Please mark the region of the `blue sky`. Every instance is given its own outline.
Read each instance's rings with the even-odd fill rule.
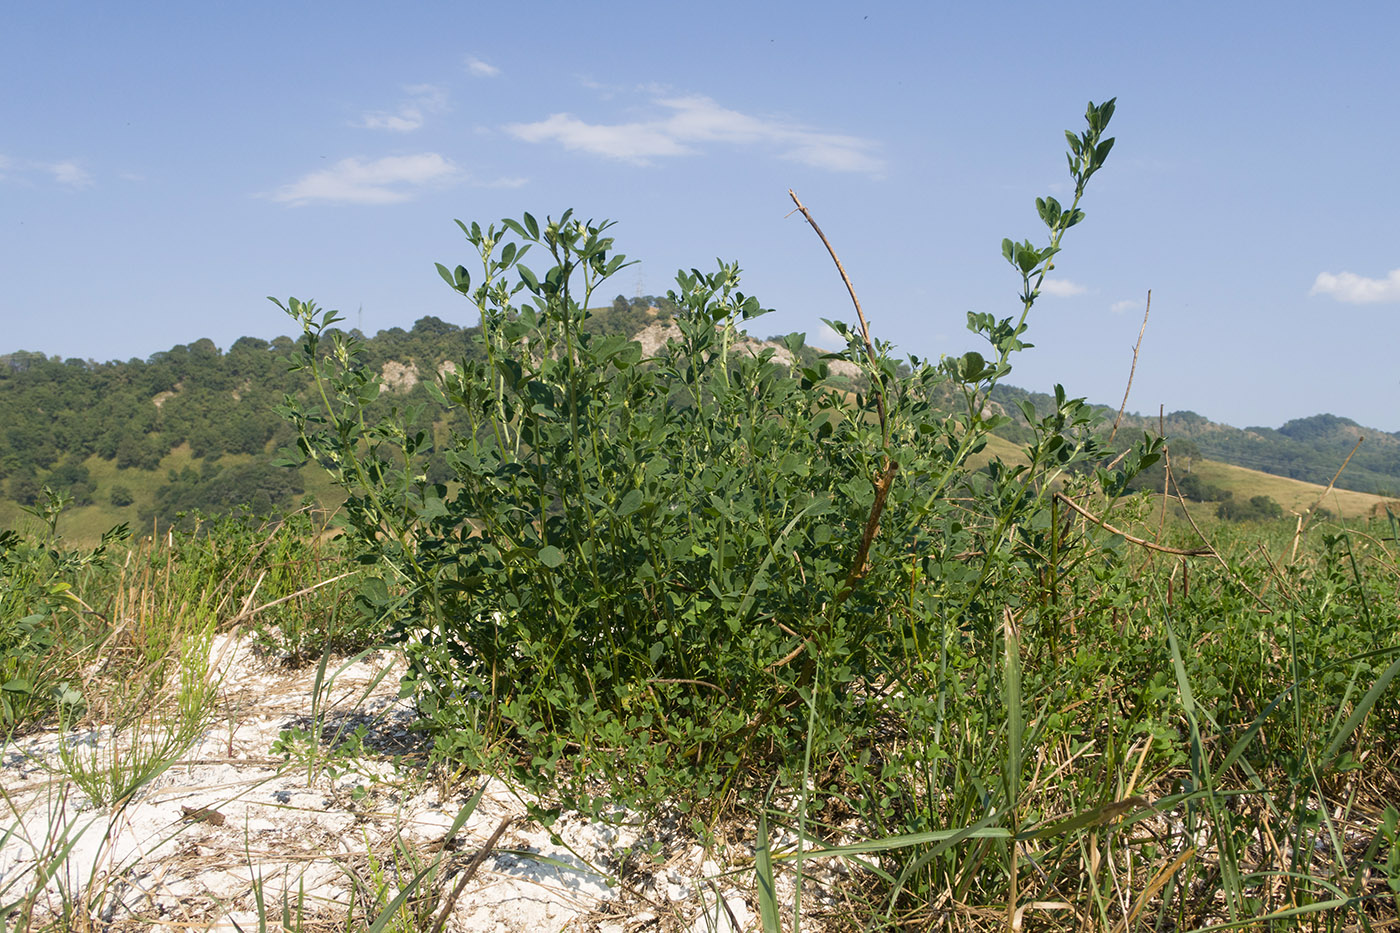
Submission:
[[[1033,199],[1065,192],[1064,129],[1080,129],[1086,101],[1117,96],[1116,149],[1087,192],[1085,223],[1071,231],[1010,383],[1042,391],[1061,381],[1070,393],[1113,405],[1120,401],[1149,288],[1153,305],[1128,408],[1144,413],[1188,409],[1235,425],[1272,425],[1325,410],[1389,431],[1400,429],[1400,65],[1400,6],[1386,3],[968,4],[900,3],[648,4],[9,4],[0,44],[0,352],[18,349],[102,360],[140,357],[206,336],[225,349],[238,337],[290,333],[290,323],[264,296],[295,296],[344,311],[370,333],[430,315],[470,325],[469,305],[440,282],[432,264],[467,262],[470,253],[452,219],[491,221],[525,212],[615,219],[619,248],[642,263],[621,273],[605,294],[665,293],[678,267],[711,269],[716,258],[741,262],[747,291],[777,311],[754,326],[759,336],[801,330],[821,345],[821,318],[851,318],[848,300],[818,240],[789,210],[793,187],[829,234],[855,282],[875,334],[924,357],[979,348],[964,326],[968,310],[1014,314],[1019,281],[999,255],[1002,237],[1042,239]]]

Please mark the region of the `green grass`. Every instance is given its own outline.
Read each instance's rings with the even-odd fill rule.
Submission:
[[[1164,558],[1097,532],[1063,555],[1063,572],[1047,591],[1044,580],[1010,577],[993,608],[998,623],[977,636],[953,624],[935,590],[919,590],[908,607],[927,627],[902,662],[909,678],[927,676],[932,693],[883,692],[883,738],[822,757],[803,750],[805,794],[763,807],[729,801],[713,828],[760,842],[754,903],[765,927],[792,929],[799,915],[853,929],[1006,929],[1019,913],[1025,929],[1100,931],[1252,927],[1266,915],[1281,929],[1300,923],[1339,932],[1394,915],[1398,906],[1387,884],[1400,885],[1400,843],[1386,807],[1400,797],[1399,632],[1392,615],[1400,596],[1400,572],[1389,522],[1370,522],[1347,534],[1323,525],[1306,532],[1291,562],[1289,526],[1219,526],[1215,542],[1224,558]],[[200,679],[189,659],[209,633],[252,621],[269,641],[300,642],[304,656],[319,657],[306,619],[322,616],[325,632],[360,623],[350,608],[354,580],[312,591],[247,619],[244,607],[268,603],[351,569],[311,522],[275,531],[243,521],[216,525],[210,534],[127,544],[113,551],[105,565],[67,563],[53,568],[80,602],[39,587],[9,613],[47,612],[66,635],[48,650],[49,685],[83,682],[83,701],[70,721],[114,728],[151,752],[142,759],[70,756],[59,764],[96,799],[116,804],[135,793],[178,752],[158,741],[201,715],[179,702]],[[385,885],[390,867],[443,895],[454,879],[391,848],[369,852],[360,885],[371,913],[348,923],[358,932],[387,917],[412,925],[433,915],[433,902],[418,901],[411,920]],[[840,912],[781,898],[784,879],[842,860],[854,871]],[[842,729],[811,696],[798,709],[810,737]],[[1122,527],[1149,536],[1156,514],[1144,508],[1141,526],[1128,514],[1111,515]],[[797,834],[801,848],[766,848],[778,826]],[[61,863],[67,839],[35,842]],[[819,695],[832,675],[818,664],[812,681]],[[57,708],[31,727],[60,721]]]

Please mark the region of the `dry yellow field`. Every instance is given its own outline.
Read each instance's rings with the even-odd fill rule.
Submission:
[[[1247,499],[1253,496],[1266,495],[1278,502],[1285,510],[1300,514],[1317,504],[1341,518],[1365,518],[1388,501],[1392,509],[1400,512],[1400,503],[1381,496],[1344,489],[1333,489],[1324,496],[1324,486],[1214,461],[1199,459],[1193,465],[1193,471],[1206,482],[1231,491],[1235,497]]]

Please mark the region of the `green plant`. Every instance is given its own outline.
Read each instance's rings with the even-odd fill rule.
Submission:
[[[333,779],[342,774],[356,772],[367,753],[364,742],[369,727],[362,722],[351,729],[347,719],[334,729],[328,727],[326,702],[328,693],[341,673],[364,657],[363,651],[343,662],[333,673],[327,674],[331,654],[325,651],[318,663],[310,697],[310,710],[306,726],[294,726],[283,730],[271,748],[271,753],[305,768],[309,787],[321,773],[328,773]],[[364,687],[351,707],[356,707],[368,697],[389,673],[390,667],[386,665]]]
[[[946,603],[945,625],[981,627],[979,600],[998,576],[1046,565],[1052,483],[1097,454],[1086,406],[1059,391],[1055,412],[1034,420],[1029,467],[970,470],[968,462],[1004,418],[987,406],[988,393],[1022,347],[1029,313],[1065,232],[1083,218],[1078,201],[1113,144],[1101,135],[1114,109],[1112,102],[1089,109],[1089,129],[1071,140],[1076,199],[1066,208],[1050,197],[1036,203],[1051,236],[1044,247],[1006,240],[1001,248],[1023,283],[1019,318],[969,314],[969,328],[989,339],[992,353],[901,366],[864,329],[832,324],[849,342],[838,356],[862,367],[869,389],[855,396],[829,388],[826,363],[789,373],[764,352],[737,349],[739,325],[764,313],[757,299],[740,292],[737,264],[680,274],[671,299],[680,336],[649,361],[634,342],[590,334],[584,325],[594,290],[626,264],[603,225],[562,217],[460,226],[480,255],[480,282],[464,267],[438,270],[478,310],[483,360],[466,359],[442,380],[441,397],[466,425],[445,442],[455,485],[429,483],[421,464],[433,449],[431,436],[406,417],[372,422],[364,413],[381,391],[357,341],[331,328],[338,316],[292,298],[283,308],[304,326],[301,366],[312,374],[320,405],[286,404],[305,455],[327,466],[346,489],[349,540],[366,561],[391,569],[408,596],[391,632],[409,653],[411,685],[441,753],[484,764],[501,748],[533,784],[543,772],[581,802],[590,762],[601,755],[617,763],[610,795],[722,799],[773,764],[792,778],[796,762],[777,751],[800,743],[807,724],[800,701],[821,659],[832,680],[821,696],[814,755],[826,759],[864,741],[879,715],[863,694],[899,675],[885,661],[911,640],[927,652],[927,627],[900,613],[914,576]],[[1098,479],[1116,489],[1157,454],[1150,441],[1121,468]],[[939,413],[930,402],[952,391],[963,410]],[[548,254],[542,276],[522,263],[531,250]],[[954,496],[972,496],[974,509],[953,503]]]
[[[1281,518],[1284,514],[1281,506],[1267,495],[1252,496],[1248,501],[1239,501],[1229,497],[1225,498],[1216,509],[1216,516],[1223,520],[1238,522],[1251,521],[1264,521]]]
[[[1048,405],[1020,404],[1022,448],[1015,460],[982,457],[991,432],[1009,422],[991,394],[1025,344],[1030,313],[1088,184],[1109,153],[1113,101],[1088,107],[1086,130],[1069,136],[1074,201],[1037,200],[1047,240],[1001,244],[1022,288],[1018,314],[968,316],[990,349],[938,361],[896,361],[865,325],[833,322],[862,378],[836,384],[824,359],[788,368],[739,341],[740,328],[764,309],[741,289],[737,264],[680,273],[671,300],[679,337],[645,360],[637,344],[586,327],[593,293],[624,265],[605,223],[523,218],[462,226],[480,266],[438,270],[480,315],[476,349],[437,385],[451,430],[434,432],[408,409],[379,417],[381,388],[358,340],[333,328],[339,317],[293,298],[282,306],[304,327],[299,364],[314,381],[316,404],[286,400],[304,458],[321,463],[346,490],[346,548],[383,574],[362,584],[358,600],[383,619],[411,665],[405,684],[441,757],[473,769],[506,769],[549,802],[599,812],[601,799],[644,806],[669,798],[704,836],[724,815],[758,809],[760,908],[766,929],[780,922],[774,873],[830,857],[851,860],[871,883],[860,923],[878,928],[1055,925],[1102,929],[1189,928],[1251,917],[1356,916],[1375,900],[1366,872],[1380,869],[1385,837],[1358,858],[1324,806],[1348,772],[1386,773],[1352,751],[1366,728],[1394,737],[1395,637],[1376,608],[1396,592],[1394,558],[1339,538],[1312,560],[1281,568],[1251,530],[1224,527],[1213,542],[1174,542],[1162,527],[1143,529],[1145,501],[1123,496],[1161,453],[1160,437],[1109,450],[1090,407],[1058,386]],[[771,824],[787,824],[800,842],[796,851],[771,851]]]
[[[55,769],[81,789],[92,803],[100,807],[117,807],[173,765],[200,738],[215,717],[219,675],[210,668],[211,627],[201,629],[183,631],[177,638],[178,653],[173,660],[177,670],[168,696],[155,696],[142,692],[133,697],[139,706],[133,709],[115,709],[109,734],[67,735],[57,746],[58,763]],[[160,665],[152,680],[162,684],[166,678],[165,664]]]
[[[102,580],[113,569],[112,552],[130,536],[125,523],[106,532],[97,547],[82,549],[69,546],[58,532],[58,522],[70,498],[45,487],[41,500],[27,511],[42,523],[41,537],[0,530],[0,730],[7,734],[36,725],[54,712],[71,712],[84,704],[78,686],[81,658],[97,633],[85,622],[94,612],[77,593],[95,580]]]

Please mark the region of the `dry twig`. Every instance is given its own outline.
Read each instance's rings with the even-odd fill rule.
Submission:
[[[1119,535],[1130,542],[1146,548],[1153,551],[1184,556],[1207,556],[1215,553],[1212,548],[1180,549],[1157,544],[1127,533],[1109,524],[1103,519],[1093,514],[1062,493],[1056,492],[1055,497],[1083,516],[1111,533]]]
[[[1111,443],[1117,431],[1127,403],[1143,337],[1150,309],[1151,291],[1149,290],[1147,294],[1146,306],[1138,338],[1133,351],[1133,359],[1127,384],[1125,388],[1125,394],[1108,440]]]

